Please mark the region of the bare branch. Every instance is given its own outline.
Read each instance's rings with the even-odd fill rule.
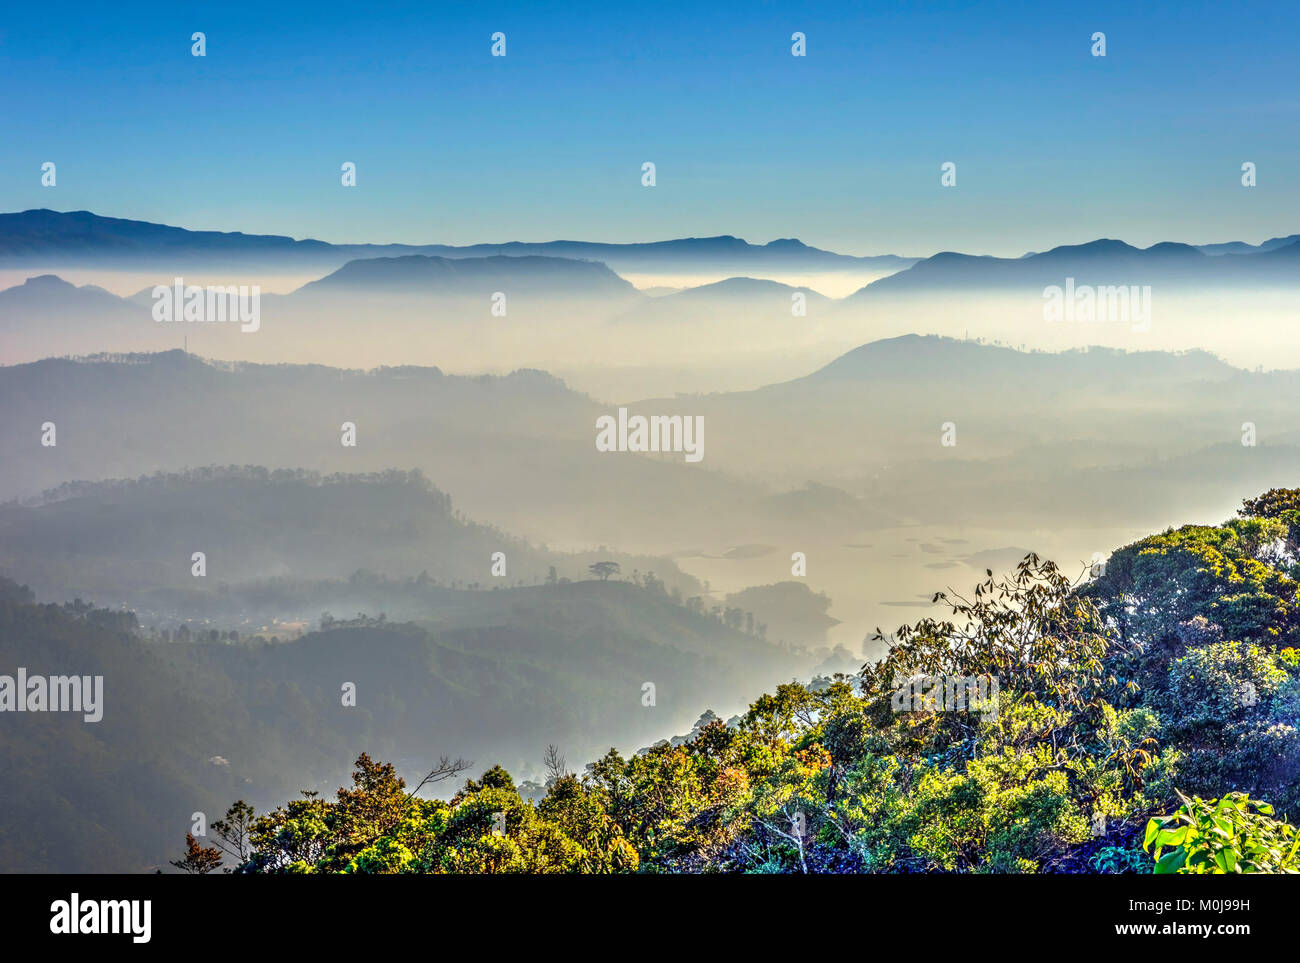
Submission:
[[[548,775],[547,786],[569,774],[568,773],[565,757],[561,755],[557,746],[548,744],[543,761]]]
[[[427,785],[434,784],[457,776],[471,767],[474,762],[458,757],[453,760],[445,755],[439,758],[438,762],[413,790],[407,793],[408,797],[413,797],[423,788]]]

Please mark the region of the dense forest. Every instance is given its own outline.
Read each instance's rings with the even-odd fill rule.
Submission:
[[[18,573],[41,597],[61,597],[76,592],[122,599],[142,616],[151,609],[211,607],[191,575],[191,552],[201,548],[211,563],[211,581],[225,586],[291,575],[298,580],[345,577],[358,571],[378,576],[423,572],[422,583],[455,587],[540,584],[552,571],[571,579],[599,559],[614,559],[627,571],[656,571],[666,590],[690,596],[701,588],[667,559],[607,551],[557,552],[466,517],[420,470],[325,474],[305,469],[271,469],[255,465],[211,465],[178,472],[161,472],[130,479],[64,483],[30,500],[0,504],[0,568]],[[499,578],[491,572],[495,552],[504,556]]]
[[[102,608],[79,599],[63,604],[39,603],[31,589],[0,576],[0,663],[5,671],[103,676],[104,719],[91,725],[70,713],[6,713],[0,732],[0,771],[23,773],[0,793],[0,865],[27,872],[123,872],[165,867],[174,835],[190,825],[192,812],[220,813],[237,796],[265,806],[301,788],[334,789],[346,763],[365,749],[410,768],[444,751],[501,761],[528,778],[541,777],[541,755],[552,740],[590,757],[607,741],[635,747],[691,725],[706,701],[729,713],[744,708],[741,696],[719,702],[719,693],[759,692],[814,665],[816,653],[798,654],[726,624],[724,617],[674,599],[660,580],[634,571],[619,579],[563,581],[491,591],[405,583],[390,588],[424,614],[415,621],[342,609],[320,612],[316,627],[289,640],[214,629],[148,631],[130,610]],[[65,830],[72,823],[89,826],[95,845]],[[645,682],[656,686],[655,698],[646,705]],[[243,594],[224,600],[232,611]],[[356,697],[343,704],[344,684]],[[855,664],[844,652],[839,669]],[[279,598],[276,585],[260,590]]]
[[[191,837],[173,865],[187,872],[646,873],[705,872],[1239,873],[1300,871],[1294,821],[1300,813],[1300,610],[1300,489],[1274,490],[1245,502],[1237,517],[1216,526],[1184,526],[1129,544],[1076,579],[1031,554],[1008,576],[988,575],[970,594],[937,593],[950,614],[903,627],[891,636],[888,655],[857,673],[778,686],[727,723],[706,712],[691,733],[625,756],[613,750],[574,773],[556,747],[547,750],[547,784],[535,795],[497,765],[462,783],[446,801],[420,793],[455,786],[471,764],[445,757],[411,787],[394,766],[360,754],[351,783],[332,798],[309,792],[262,815],[238,801],[205,839]],[[951,680],[994,679],[968,703]]]

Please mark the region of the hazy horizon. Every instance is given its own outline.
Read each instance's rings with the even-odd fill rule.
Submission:
[[[1092,4],[1086,9],[958,0],[870,9],[851,4],[395,4],[340,12],[288,1],[197,10],[148,0],[122,6],[16,7],[0,26],[0,72],[9,83],[0,171],[0,765],[14,776],[0,808],[0,869],[11,872],[206,871],[1132,873],[1170,865],[1146,820],[1238,790],[1300,816],[1300,349],[1300,131],[1293,73],[1300,21],[1289,4]],[[1291,845],[1262,802],[1248,826],[1268,837],[1233,866]],[[251,801],[260,819],[232,850],[220,817]],[[942,680],[943,705],[911,686]]]

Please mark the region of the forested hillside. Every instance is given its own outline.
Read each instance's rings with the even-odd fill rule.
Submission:
[[[545,795],[535,803],[503,767],[484,766],[447,801],[419,796],[392,765],[358,757],[352,784],[332,799],[307,795],[257,817],[242,803],[233,807],[212,840],[193,840],[175,865],[195,873],[224,867],[244,872],[1102,872],[1293,872],[1300,868],[1293,822],[1300,813],[1300,650],[1296,590],[1300,567],[1300,490],[1276,490],[1246,502],[1238,517],[1217,526],[1187,526],[1129,544],[1077,580],[1032,555],[1007,576],[989,575],[967,595],[939,593],[952,614],[900,628],[886,658],[851,676],[778,686],[730,724],[706,714],[690,734],[627,756],[613,750],[574,774],[553,750]],[[993,679],[972,702],[953,700],[952,680]],[[446,759],[427,785],[446,785],[466,768]]]
[[[134,613],[84,603],[38,604],[27,587],[0,577],[0,665],[7,674],[102,676],[102,719],[88,724],[79,713],[9,712],[0,734],[0,770],[24,774],[0,794],[0,863],[13,871],[125,872],[165,865],[172,835],[190,824],[193,812],[218,813],[237,795],[264,804],[301,789],[330,790],[347,760],[368,748],[413,769],[444,753],[506,761],[514,767],[541,756],[550,740],[589,754],[602,750],[602,739],[634,748],[691,723],[705,701],[731,712],[744,707],[737,696],[805,673],[818,657],[771,644],[669,594],[660,580],[638,576],[638,581],[584,581],[486,591],[455,589],[408,581],[388,587],[425,615],[418,621],[391,620],[384,614],[321,614],[318,628],[290,641],[185,625],[163,637],[142,632]],[[0,682],[0,698],[11,711],[14,693]],[[247,591],[275,596],[275,586]],[[321,591],[344,591],[326,582]]]

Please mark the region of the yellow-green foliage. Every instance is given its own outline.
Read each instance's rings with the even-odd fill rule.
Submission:
[[[1295,831],[1233,788],[1265,793],[1285,810],[1300,810],[1300,655],[1296,600],[1300,491],[1274,491],[1221,527],[1191,526],[1154,536],[1114,553],[1103,576],[1077,586],[1052,564],[1030,556],[1005,579],[989,574],[969,598],[940,594],[953,616],[901,628],[886,657],[855,677],[785,685],[759,698],[731,727],[708,715],[685,742],[660,744],[627,758],[612,750],[579,775],[556,773],[539,804],[522,798],[508,772],[494,767],[444,802],[412,798],[391,767],[360,757],[352,785],[331,802],[308,795],[257,819],[239,803],[217,827],[229,864],[245,872],[594,873],[639,872],[1130,872],[1156,858],[1163,872],[1279,872],[1295,868]],[[892,697],[900,680],[916,676],[997,676],[1001,690],[992,711],[900,711]],[[180,868],[210,872],[214,852],[192,847]],[[1182,810],[1151,823],[1144,841],[1135,837],[1152,813],[1168,812],[1182,798]],[[504,814],[504,835],[493,832],[496,814]],[[1175,788],[1220,798],[1180,797]]]
[[[1297,858],[1300,836],[1291,824],[1272,818],[1274,810],[1270,805],[1253,801],[1244,793],[1232,792],[1217,800],[1181,797],[1184,804],[1170,816],[1150,820],[1145,833],[1144,848],[1150,851],[1155,861],[1154,872],[1158,874],[1211,874],[1300,873],[1300,862]]]

